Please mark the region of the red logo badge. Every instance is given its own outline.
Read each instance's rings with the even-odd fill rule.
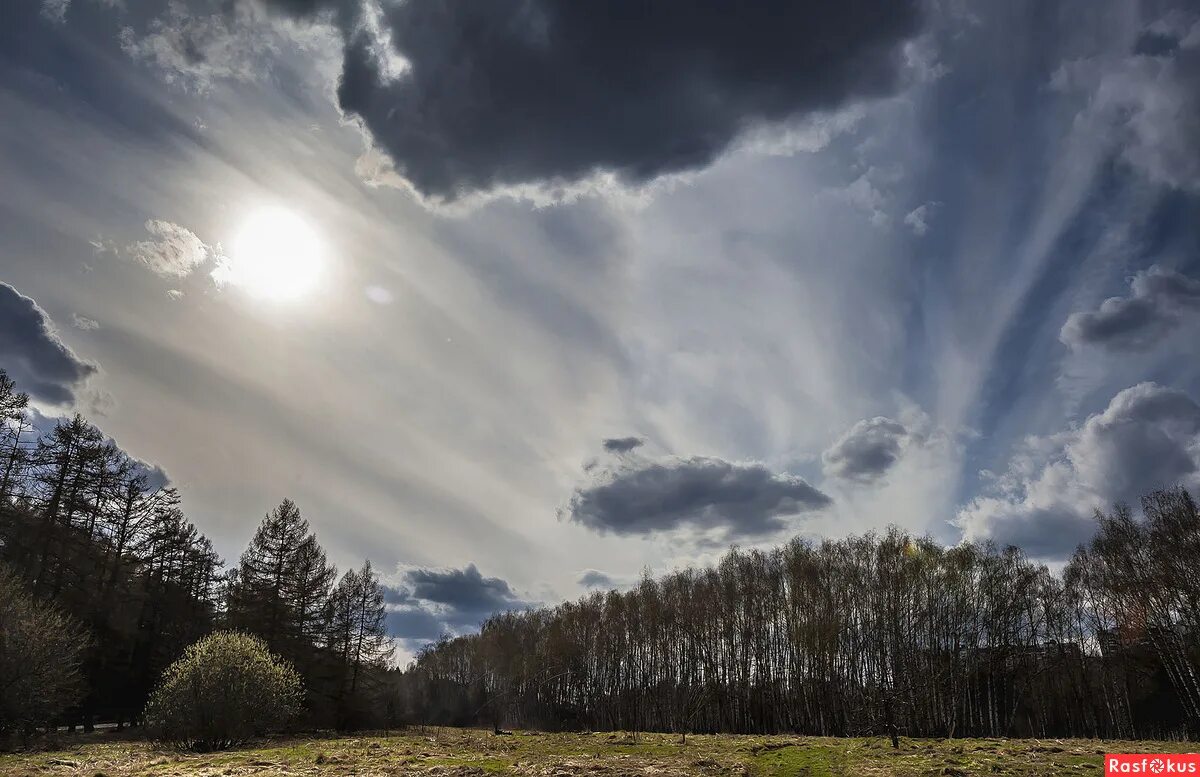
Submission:
[[[1120,775],[1195,775],[1200,776],[1200,754],[1106,754],[1104,757],[1105,777]]]

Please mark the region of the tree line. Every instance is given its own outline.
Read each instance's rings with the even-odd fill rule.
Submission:
[[[0,737],[14,726],[137,722],[165,667],[201,638],[218,630],[246,631],[295,668],[304,683],[303,724],[343,729],[412,723],[694,732],[792,732],[825,735],[1191,737],[1200,733],[1200,521],[1193,498],[1182,488],[1146,496],[1140,517],[1124,505],[1097,515],[1097,534],[1057,573],[1025,557],[1019,549],[969,543],[949,548],[896,529],[817,544],[798,539],[771,551],[732,549],[716,566],[645,578],[630,591],[598,593],[551,608],[496,614],[475,635],[443,639],[423,650],[405,671],[391,669],[382,587],[369,563],[338,576],[296,505],[286,499],[265,517],[235,567],[227,570],[210,543],[185,517],[178,494],[77,414],[38,431],[26,398],[0,370],[0,704]]]
[[[715,567],[644,579],[630,591],[598,593],[556,607],[493,616],[476,635],[445,639],[423,651],[395,685],[405,718],[419,722],[569,729],[777,733],[902,736],[1074,736],[1135,739],[1195,737],[1200,731],[1200,516],[1191,495],[1181,488],[1147,495],[1141,519],[1125,506],[1097,515],[1097,534],[1057,575],[1016,549],[969,543],[949,548],[896,529],[815,544],[798,539],[772,551],[731,550]]]
[[[8,675],[0,686],[0,735],[6,726],[61,723],[89,727],[98,719],[124,725],[137,721],[164,668],[199,638],[218,629],[237,629],[260,637],[271,650],[296,666],[306,689],[305,717],[309,725],[348,728],[373,722],[375,699],[393,647],[384,630],[383,591],[369,562],[339,577],[297,507],[287,499],[265,517],[235,568],[226,571],[212,544],[186,518],[177,493],[78,414],[39,431],[27,398],[0,369],[0,577],[11,614],[0,620],[0,663]],[[26,655],[34,645],[65,645],[79,655],[49,656],[41,663]],[[48,633],[30,642],[40,625],[42,631],[72,631],[76,636],[54,640]],[[56,706],[38,698],[38,682],[49,688],[43,695],[64,701]],[[53,683],[46,669],[56,659],[63,672]],[[60,679],[76,675],[79,681],[72,694]]]

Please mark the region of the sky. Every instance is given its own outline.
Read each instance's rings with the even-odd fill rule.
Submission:
[[[389,627],[408,653],[442,633],[464,633],[494,610],[557,602],[750,548],[899,527],[947,542],[994,541],[1058,565],[1093,531],[1093,511],[1163,486],[1200,486],[1200,11],[1193,2],[981,0],[803,2],[454,0],[9,0],[0,40],[0,362],[48,418],[78,410],[180,490],[188,516],[233,564],[264,514],[285,497],[294,499],[341,570],[369,558],[388,586]]]

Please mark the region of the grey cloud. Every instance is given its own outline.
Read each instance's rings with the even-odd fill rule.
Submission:
[[[611,589],[617,586],[613,578],[607,574],[596,570],[589,569],[584,571],[580,576],[577,582],[579,585],[588,588],[592,588]]]
[[[821,455],[825,475],[862,482],[870,482],[879,479],[899,460],[910,437],[910,431],[900,422],[884,417],[876,417],[858,422]]]
[[[259,0],[263,5],[295,18],[306,19],[314,19],[320,17],[326,17],[343,27],[348,27],[361,17],[361,0]]]
[[[387,620],[390,634],[414,648],[445,635],[458,635],[474,629],[494,613],[527,608],[531,604],[516,593],[505,580],[495,577],[485,577],[473,563],[461,569],[413,568],[403,570],[393,584],[384,586],[384,596],[388,611]]]
[[[97,371],[97,366],[79,358],[59,337],[48,314],[32,299],[23,295],[10,285],[0,282],[0,364],[23,391],[35,398],[58,404],[71,403],[75,398],[75,392],[86,379]]]
[[[473,563],[462,569],[416,569],[408,572],[407,581],[413,597],[426,601],[444,604],[457,610],[498,610],[513,606],[519,602],[507,582],[500,578],[484,578]]]
[[[786,528],[785,517],[829,506],[831,499],[798,476],[773,472],[760,463],[737,463],[706,457],[656,459],[627,459],[614,466],[597,469],[587,484],[576,489],[559,515],[598,532],[622,535],[644,535],[684,528],[723,530],[726,537],[763,537]]]
[[[191,231],[177,224],[160,220],[148,220],[145,224],[146,230],[153,239],[132,243],[127,249],[132,258],[162,277],[183,277],[217,254],[216,250],[207,245]]]
[[[900,44],[917,31],[921,20],[916,1],[856,0],[834,4],[770,1],[732,6],[724,2],[679,3],[618,0],[601,4],[520,0],[433,2],[416,0],[385,6],[381,14],[382,36],[370,32],[371,25],[343,26],[347,41],[338,97],[342,110],[356,117],[415,190],[435,200],[453,201],[467,194],[529,184],[558,188],[604,172],[627,184],[642,184],[665,174],[704,168],[746,130],[893,91],[901,68]],[[351,19],[343,5],[313,1],[271,3],[303,16],[328,7]],[[387,40],[408,66],[401,74],[380,58],[381,41]]]
[[[412,601],[412,597],[409,591],[405,588],[389,585],[382,585],[385,604],[407,604]]]
[[[612,453],[627,453],[643,445],[644,441],[640,438],[631,436],[630,437],[614,438],[605,439],[602,444],[604,451]]]
[[[41,6],[42,12],[47,19],[59,23],[64,22],[71,2],[71,0],[42,0]]]
[[[1094,345],[1117,351],[1145,348],[1161,340],[1191,317],[1195,318],[1200,312],[1200,281],[1173,271],[1154,266],[1133,276],[1129,296],[1108,298],[1094,311],[1081,311],[1070,315],[1059,333],[1061,341],[1073,348]]]
[[[1180,41],[1174,36],[1161,31],[1151,30],[1145,30],[1139,36],[1134,46],[1133,53],[1142,56],[1158,57],[1172,55],[1178,50]]]
[[[1192,489],[1200,485],[1200,405],[1184,392],[1151,383],[1142,383],[1117,393],[1103,412],[1090,416],[1080,428],[1047,438],[1031,438],[1011,462],[1008,472],[996,479],[992,494],[976,497],[960,510],[955,522],[968,540],[990,539],[1005,544],[1018,544],[1044,557],[1065,557],[1077,544],[1087,539],[1095,527],[1090,516],[1096,508],[1106,508],[1116,501],[1137,505],[1140,496],[1153,489],[1181,485]]]
[[[385,627],[389,635],[402,641],[411,648],[419,648],[422,644],[435,641],[445,635],[453,636],[454,633],[438,615],[419,607],[411,607],[402,609],[388,609],[385,618]]]

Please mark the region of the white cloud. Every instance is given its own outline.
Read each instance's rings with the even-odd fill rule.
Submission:
[[[153,239],[133,243],[126,248],[129,255],[155,273],[164,277],[184,277],[210,259],[219,256],[219,249],[209,246],[187,228],[163,220],[148,220],[144,227]]]
[[[222,11],[207,15],[192,15],[184,3],[173,0],[162,15],[149,21],[146,34],[140,36],[129,26],[121,31],[121,48],[132,58],[149,64],[165,80],[203,93],[217,79],[256,80],[268,74],[279,49],[279,41],[267,20],[260,15],[254,3],[236,3],[232,14]]]
[[[1152,181],[1172,187],[1200,191],[1200,113],[1200,18],[1176,14],[1149,25],[1143,33],[1158,36],[1169,43],[1161,53],[1138,53],[1115,60],[1101,56],[1066,62],[1054,75],[1050,87],[1066,93],[1083,93],[1088,101],[1077,117],[1077,124],[1106,139],[1122,160]]]
[[[871,224],[877,227],[884,228],[890,226],[892,217],[884,210],[888,203],[888,198],[879,187],[880,171],[874,167],[869,169],[845,187],[829,190],[833,196],[858,208],[868,214]]]
[[[929,222],[935,210],[938,203],[934,202],[928,202],[917,207],[908,213],[904,218],[903,222],[907,226],[918,236],[924,236],[929,228]]]
[[[71,317],[71,322],[74,327],[83,331],[91,331],[99,328],[99,323],[93,319],[73,313]]]
[[[966,540],[993,540],[1002,544],[1018,544],[1035,554],[1060,558],[1091,535],[1093,511],[1108,508],[1114,502],[1136,503],[1140,496],[1153,489],[1181,485],[1191,488],[1200,487],[1200,406],[1184,392],[1146,381],[1117,393],[1103,412],[1091,416],[1078,428],[1052,436],[1027,438],[1005,473],[993,477],[992,492],[976,497],[959,510],[956,521]]]
[[[372,302],[379,305],[390,305],[394,300],[394,294],[387,288],[377,285],[370,285],[364,290],[365,296]]]

